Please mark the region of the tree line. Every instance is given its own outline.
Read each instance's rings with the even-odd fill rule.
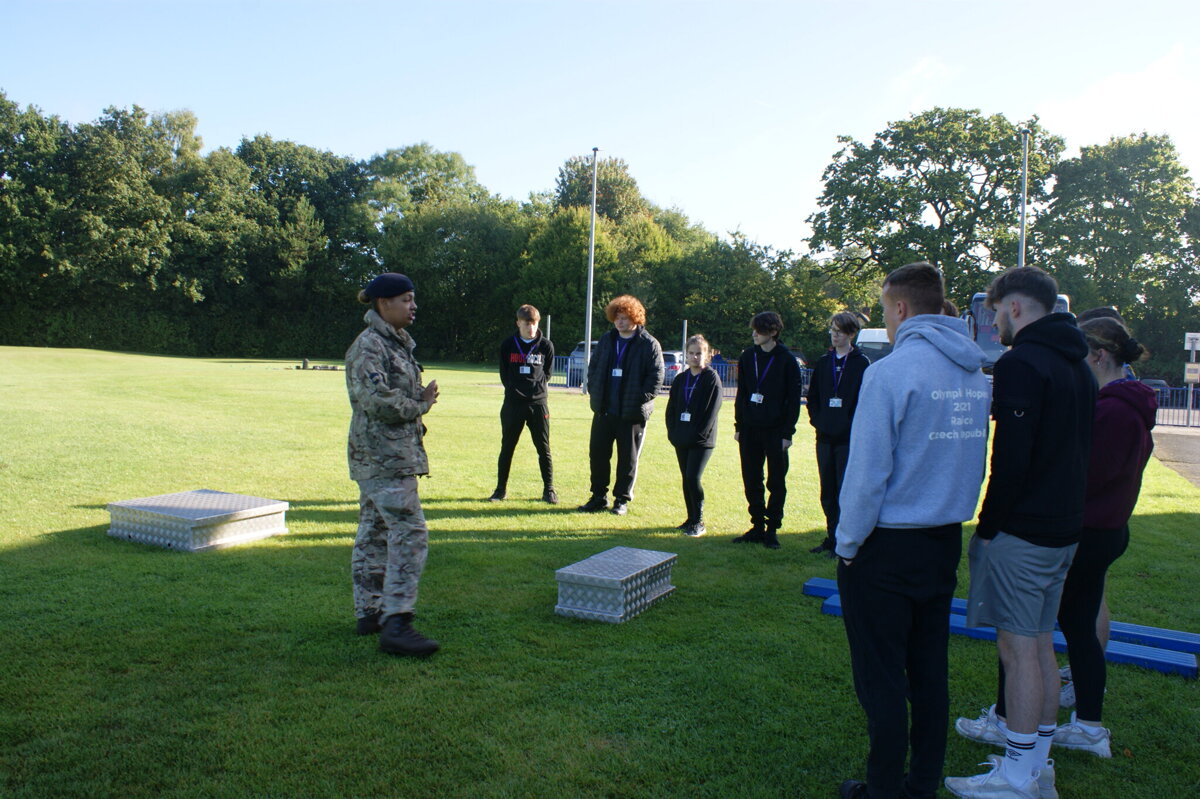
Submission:
[[[109,108],[94,122],[72,124],[0,95],[0,344],[90,347],[201,356],[339,357],[363,325],[354,292],[379,270],[404,271],[417,283],[422,358],[489,361],[520,303],[530,302],[552,318],[552,335],[563,354],[583,338],[592,161],[582,156],[565,161],[552,188],[519,201],[489,193],[463,157],[419,142],[358,161],[262,134],[204,154],[192,113]],[[730,354],[745,346],[750,316],[768,307],[782,313],[786,341],[814,356],[827,346],[827,319],[837,309],[863,309],[873,317],[881,275],[904,262],[926,258],[943,268],[951,297],[962,306],[1016,257],[1022,126],[1031,129],[1028,262],[1053,272],[1077,309],[1114,304],[1157,357],[1148,370],[1178,380],[1182,331],[1200,329],[1200,202],[1169,138],[1144,134],[1118,138],[1063,159],[1065,144],[1032,119],[1019,124],[971,110],[938,108],[891,124],[868,144],[844,137],[825,174],[808,253],[780,250],[733,232],[722,237],[692,222],[680,208],[661,208],[642,195],[627,163],[612,157],[599,160],[595,257],[595,334],[604,330],[602,307],[615,293],[635,293],[647,307],[651,331],[673,349],[684,322]]]

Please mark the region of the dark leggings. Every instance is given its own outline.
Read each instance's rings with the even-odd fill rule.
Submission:
[[[1106,679],[1106,664],[1104,650],[1096,635],[1096,624],[1104,594],[1105,579],[1108,568],[1125,552],[1129,541],[1129,529],[1127,525],[1117,529],[1083,528],[1078,546],[1066,578],[1057,616],[1058,624],[1067,642],[1069,659],[1076,698],[1076,716],[1087,721],[1101,721]],[[1004,674],[1001,666],[996,714],[1006,716],[1004,700]]]
[[[676,447],[676,454],[682,478],[682,485],[688,522],[697,522],[702,520],[702,512],[705,495],[701,480],[705,468],[713,452],[713,448],[697,447]]]

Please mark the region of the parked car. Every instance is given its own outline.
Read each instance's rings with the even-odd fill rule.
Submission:
[[[686,369],[686,365],[685,354],[681,351],[663,351],[664,371],[664,386],[670,386],[676,376]]]
[[[581,341],[569,355],[567,369],[567,387],[577,387],[582,384],[586,376],[586,341]],[[596,350],[597,342],[593,341],[591,347],[592,352]]]
[[[872,363],[886,356],[891,353],[893,346],[888,338],[886,328],[863,328],[859,333],[856,341],[856,345]]]

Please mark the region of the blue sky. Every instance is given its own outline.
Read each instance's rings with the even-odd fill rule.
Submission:
[[[11,100],[75,122],[93,121],[106,106],[139,105],[152,112],[191,109],[207,148],[235,147],[242,137],[263,133],[358,158],[420,141],[462,154],[491,192],[518,199],[553,186],[558,167],[572,155],[589,155],[592,147],[627,161],[645,196],[720,233],[738,229],[760,243],[800,250],[839,134],[868,139],[890,122],[936,105],[976,108],[1020,121],[1035,113],[1073,148],[1144,130],[1171,135],[1195,178],[1200,179],[1200,4],[1187,0],[1060,2],[929,0],[922,2],[822,2],[567,0],[548,2],[355,2],[168,0],[0,0],[0,87]]]

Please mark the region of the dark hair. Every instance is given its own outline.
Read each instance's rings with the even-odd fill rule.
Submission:
[[[1085,335],[1089,348],[1111,352],[1121,363],[1132,363],[1149,357],[1148,351],[1133,337],[1122,323],[1113,317],[1091,318],[1078,326]]]
[[[944,315],[957,318],[960,315],[958,307],[950,299],[946,299],[943,301],[942,314]]]
[[[622,295],[613,299],[606,307],[605,314],[609,322],[615,322],[616,316],[622,313],[626,314],[635,325],[644,327],[646,320],[645,308],[639,300],[631,295]]]
[[[771,311],[764,311],[755,315],[751,321],[752,328],[761,335],[769,335],[778,340],[779,336],[784,328],[783,321],[778,313]]]
[[[540,313],[537,308],[529,304],[524,304],[517,309],[516,318],[525,321],[540,321]]]
[[[1124,324],[1124,321],[1120,314],[1115,308],[1107,306],[1101,306],[1084,311],[1077,316],[1077,323],[1081,323],[1095,319],[1106,318],[1114,319]]]
[[[832,315],[830,322],[830,326],[849,336],[853,336],[858,333],[862,326],[860,316],[854,312],[845,311]]]
[[[1035,300],[1047,314],[1052,311],[1057,299],[1058,287],[1054,277],[1037,267],[1028,266],[1010,268],[996,277],[988,287],[986,305],[991,309],[1012,293],[1020,294]]]
[[[890,296],[905,300],[915,314],[942,314],[945,297],[944,280],[941,271],[928,262],[915,262],[903,266],[889,274],[884,281],[883,288]]]

